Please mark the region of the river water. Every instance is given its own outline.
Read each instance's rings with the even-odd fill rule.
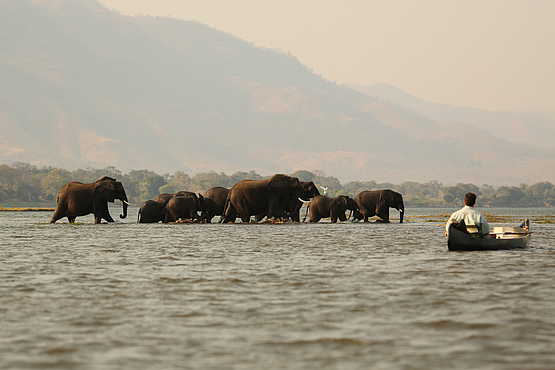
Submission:
[[[555,369],[555,224],[531,224],[534,233],[528,250],[448,253],[439,214],[454,210],[407,209],[407,216],[418,214],[434,216],[410,219],[404,224],[393,224],[201,225],[135,225],[136,209],[131,209],[127,223],[92,225],[92,216],[80,218],[81,224],[47,224],[50,213],[0,213],[0,369],[458,369]],[[555,214],[554,210],[521,210],[493,209],[492,214],[522,216]]]

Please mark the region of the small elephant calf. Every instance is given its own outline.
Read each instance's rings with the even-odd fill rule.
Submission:
[[[201,210],[198,197],[197,199],[187,196],[178,195],[174,195],[168,202],[165,208],[165,218],[164,222],[175,222],[181,219],[188,219],[193,220],[198,218],[197,211]]]
[[[352,198],[343,195],[333,198],[320,195],[315,197],[310,201],[308,215],[309,213],[309,222],[313,223],[318,222],[323,218],[331,217],[331,223],[336,223],[338,219],[342,222],[347,220],[345,213],[347,209],[353,211],[358,211],[358,207],[356,203]]]
[[[164,220],[164,216],[165,210],[165,204],[161,202],[152,200],[147,200],[138,211],[138,218],[137,223],[157,223]]]

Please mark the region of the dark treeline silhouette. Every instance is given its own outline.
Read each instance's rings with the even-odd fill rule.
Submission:
[[[201,192],[215,186],[230,187],[242,179],[259,179],[264,177],[254,171],[234,173],[230,175],[223,173],[209,172],[192,175],[180,171],[170,174],[160,174],[147,170],[133,170],[125,173],[114,167],[99,169],[90,168],[73,170],[49,167],[38,167],[25,163],[16,163],[12,165],[0,165],[0,202],[6,203],[23,202],[32,202],[55,203],[57,191],[69,181],[91,182],[104,176],[115,177],[124,184],[129,199],[132,203],[139,204],[146,200],[155,198],[159,193],[172,193],[182,190]],[[465,184],[445,185],[437,181],[422,183],[407,181],[400,184],[384,183],[373,181],[353,181],[343,184],[334,176],[326,176],[323,172],[301,170],[290,174],[304,181],[312,181],[319,186],[327,188],[327,195],[334,196],[342,194],[353,196],[362,190],[384,189],[388,188],[402,193],[407,207],[449,207],[459,205],[465,193],[471,191],[479,195],[479,206],[516,207],[555,207],[555,186],[549,182],[542,182],[531,185],[522,184],[518,186],[500,186]]]

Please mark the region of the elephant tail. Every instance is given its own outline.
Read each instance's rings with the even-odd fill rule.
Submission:
[[[230,210],[231,212],[230,206],[231,208],[231,201],[229,195],[226,199],[226,200],[223,212],[223,216],[221,219],[221,223],[222,223],[226,222],[229,216]]]

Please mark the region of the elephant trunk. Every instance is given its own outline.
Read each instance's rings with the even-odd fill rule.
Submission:
[[[127,217],[128,203],[129,205],[128,200],[125,192],[123,189],[123,194],[121,195],[120,199],[122,202],[123,212],[124,213],[120,215],[120,218],[123,219]]]

